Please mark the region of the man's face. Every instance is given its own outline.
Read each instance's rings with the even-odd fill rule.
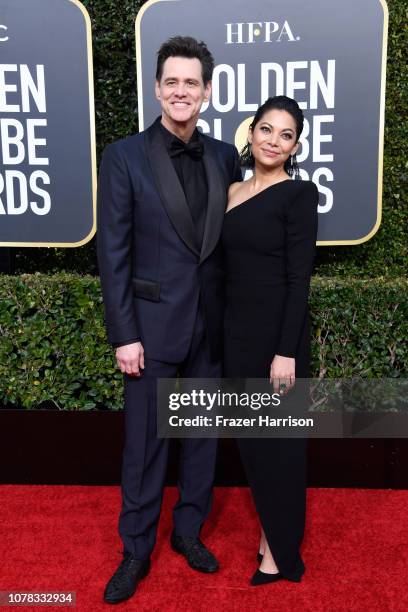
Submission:
[[[179,126],[195,126],[197,121],[202,104],[207,100],[211,92],[211,84],[203,85],[202,70],[201,62],[196,58],[168,57],[163,64],[163,70],[160,82],[156,81],[155,89],[156,97],[161,102],[162,112],[162,123],[169,129]]]

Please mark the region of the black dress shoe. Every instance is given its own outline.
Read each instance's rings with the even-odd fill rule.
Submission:
[[[279,572],[274,574],[270,573],[266,573],[261,571],[257,569],[250,582],[252,586],[256,586],[263,585],[275,582],[283,578],[283,577]]]
[[[171,536],[171,546],[174,551],[184,556],[192,569],[206,573],[212,573],[218,570],[219,566],[218,562],[214,556],[204,545],[199,538],[179,536],[173,532]]]
[[[150,572],[150,559],[146,560],[142,560],[135,558],[130,552],[125,552],[123,559],[119,566],[109,581],[105,589],[104,596],[105,603],[114,604],[129,599],[135,593],[138,583]]]

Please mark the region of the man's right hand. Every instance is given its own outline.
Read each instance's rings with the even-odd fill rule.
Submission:
[[[144,350],[141,342],[136,342],[116,348],[116,357],[118,365],[123,373],[127,373],[128,375],[140,377],[145,366],[144,361]]]

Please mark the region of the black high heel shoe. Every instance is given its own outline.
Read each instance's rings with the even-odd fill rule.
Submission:
[[[262,563],[263,558],[263,554],[259,552],[258,552],[257,556],[257,560],[259,564]]]
[[[275,582],[283,578],[283,577],[279,572],[273,574],[269,573],[265,573],[257,569],[252,578],[250,582],[251,586],[258,586],[267,584]]]

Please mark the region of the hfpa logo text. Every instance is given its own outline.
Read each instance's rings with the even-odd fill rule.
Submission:
[[[300,40],[300,36],[295,36],[287,20],[285,20],[282,25],[275,21],[261,22],[226,23],[227,35],[226,44],[249,44],[259,42],[267,43],[276,42],[295,42]]]

